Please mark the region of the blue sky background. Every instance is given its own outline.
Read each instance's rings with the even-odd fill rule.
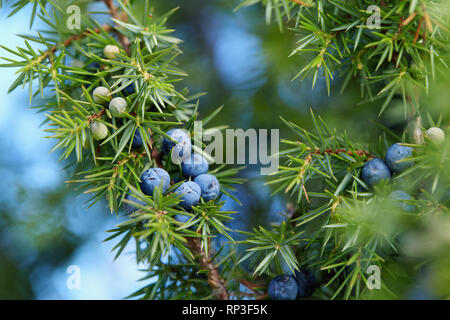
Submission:
[[[42,299],[121,299],[141,286],[136,280],[144,275],[137,270],[134,255],[125,253],[113,263],[114,256],[110,251],[115,243],[111,242],[102,242],[106,236],[105,230],[111,229],[123,219],[110,215],[102,203],[87,210],[82,198],[73,194],[65,202],[69,224],[68,228],[76,235],[81,237],[84,242],[75,252],[67,265],[54,270],[44,268],[35,270],[30,275],[36,297]],[[8,95],[7,90],[15,78],[15,69],[2,69],[0,79],[0,134],[3,150],[2,155],[0,187],[2,198],[15,202],[16,210],[27,216],[32,210],[29,201],[17,199],[16,192],[16,185],[25,185],[29,193],[38,193],[57,188],[65,188],[64,182],[66,177],[61,170],[63,165],[57,163],[58,155],[49,152],[55,142],[45,138],[46,134],[40,126],[44,116],[28,108],[28,91],[19,89]],[[23,45],[23,40],[14,34],[30,34],[29,25],[30,8],[27,8],[10,18],[6,19],[7,10],[2,9],[0,13],[0,44],[10,48]],[[11,251],[16,251],[15,255],[18,261],[24,261],[34,254],[38,254],[34,243],[28,242],[19,231],[15,232],[11,230],[10,234],[0,236],[1,245],[9,243]],[[81,274],[81,290],[69,290],[66,286],[67,277],[66,268],[71,264],[80,266]],[[12,55],[1,49],[1,56],[12,57]],[[45,228],[45,220],[37,228]],[[40,28],[39,23],[35,23],[34,28]],[[131,245],[128,251],[133,250]]]

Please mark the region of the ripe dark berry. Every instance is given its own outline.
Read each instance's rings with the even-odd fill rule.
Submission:
[[[186,177],[190,177],[194,178],[199,175],[207,173],[209,168],[209,165],[207,161],[202,155],[197,153],[192,153],[191,156],[184,160],[183,161],[181,165],[183,174]]]
[[[170,177],[168,173],[164,169],[158,168],[152,168],[143,172],[140,178],[141,182],[140,181],[140,186],[143,193],[147,195],[153,195],[154,187],[159,187],[162,180],[162,192],[164,192],[168,189],[170,182]]]
[[[195,182],[191,181],[187,181],[182,184],[175,190],[175,194],[179,195],[181,200],[180,204],[183,208],[187,210],[191,210],[191,208],[199,203],[201,192],[200,186]]]
[[[297,284],[293,276],[287,275],[280,275],[271,280],[268,287],[268,294],[271,299],[276,300],[295,300],[298,292]]]
[[[195,182],[200,186],[201,190],[201,195],[204,200],[207,201],[213,200],[217,198],[219,194],[220,190],[220,184],[216,177],[210,174],[201,174],[194,179],[194,183]]]
[[[136,84],[132,83],[126,87],[122,90],[123,93],[128,96],[129,95],[133,94],[137,91],[135,89],[135,85]]]
[[[400,145],[396,143],[391,146],[387,151],[385,161],[387,165],[391,171],[397,173],[401,172],[410,167],[413,163],[409,161],[407,162],[397,162],[411,156],[413,149],[410,147]]]
[[[97,70],[101,68],[99,67],[101,67],[99,63],[95,62],[90,63],[87,67],[89,69],[93,69]]]
[[[164,136],[162,148],[164,152],[168,154],[172,149],[172,153],[181,160],[186,158],[190,155],[191,151],[191,140],[188,133],[181,129],[171,129],[165,133],[179,143],[177,143],[165,137]]]
[[[134,149],[138,149],[142,147],[144,142],[140,132],[138,129],[135,132],[132,143],[132,148]],[[151,138],[151,134],[149,133],[148,132],[149,139]]]
[[[389,179],[391,176],[389,169],[383,160],[379,159],[378,157],[367,162],[363,167],[361,176],[364,182],[370,186],[374,186],[379,182],[384,179]]]

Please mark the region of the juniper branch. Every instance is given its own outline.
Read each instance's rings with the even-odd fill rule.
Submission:
[[[49,49],[43,52],[43,53],[39,58],[38,56],[37,62],[40,62],[47,58],[56,52],[60,46],[66,47],[71,46],[72,42],[80,40],[84,38],[92,33],[93,32],[89,30],[87,30],[83,32],[84,33],[74,35],[69,37],[64,41],[60,44],[55,45]],[[100,33],[103,29],[103,31],[108,32],[112,30],[112,26],[111,26],[107,24],[103,25],[101,29],[97,28],[93,30],[94,33]],[[50,63],[52,62],[51,60]]]

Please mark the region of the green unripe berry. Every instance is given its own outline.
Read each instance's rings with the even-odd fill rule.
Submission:
[[[445,138],[445,134],[443,130],[439,128],[435,127],[432,127],[428,129],[425,134],[429,139],[438,144],[439,144],[443,143]]]
[[[112,115],[116,117],[124,117],[127,107],[127,103],[125,99],[121,97],[117,97],[113,99],[112,99],[109,105],[109,109]]]
[[[106,138],[108,134],[108,131],[107,126],[100,122],[94,122],[92,123],[91,123],[90,127],[92,135],[95,140],[102,140]]]
[[[95,103],[103,105],[104,104],[108,101],[109,101],[110,91],[108,88],[101,86],[95,89],[93,93],[93,99]]]
[[[120,50],[118,46],[114,45],[106,45],[104,49],[104,54],[106,58],[110,59],[114,59],[117,57],[116,54],[120,53]]]

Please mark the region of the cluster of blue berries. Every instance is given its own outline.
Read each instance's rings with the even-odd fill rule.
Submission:
[[[368,185],[372,187],[374,186],[382,180],[389,179],[394,174],[398,174],[412,166],[414,162],[404,160],[412,156],[413,149],[411,147],[405,146],[396,143],[389,147],[386,153],[385,160],[378,158],[373,159],[369,161],[363,166],[361,176],[364,182]],[[403,210],[411,212],[415,210],[414,206],[404,203],[403,200],[412,200],[412,197],[407,193],[397,189],[390,194],[390,198],[394,200],[400,201],[400,205]]]
[[[294,275],[281,275],[276,277],[271,280],[268,286],[268,295],[270,299],[277,300],[294,300],[297,298],[305,298],[311,296],[317,286],[317,282],[315,277],[310,271],[306,270],[296,271]]]
[[[163,151],[167,154],[176,152],[182,158],[181,165],[183,176],[192,180],[184,182],[175,190],[175,194],[181,197],[180,205],[186,210],[190,210],[199,203],[201,197],[206,201],[210,201],[215,199],[219,196],[220,188],[220,184],[218,180],[214,175],[208,174],[209,166],[207,160],[201,155],[197,153],[191,153],[192,150],[191,141],[188,133],[181,129],[171,129],[165,133],[175,141],[165,137],[163,141]],[[156,187],[161,187],[161,191],[164,192],[169,188],[171,179],[169,173],[165,170],[161,168],[150,168],[142,173],[140,185],[142,192],[147,195],[153,195],[153,192]],[[128,214],[137,210],[125,205],[125,210]],[[127,196],[129,200],[134,201]]]

